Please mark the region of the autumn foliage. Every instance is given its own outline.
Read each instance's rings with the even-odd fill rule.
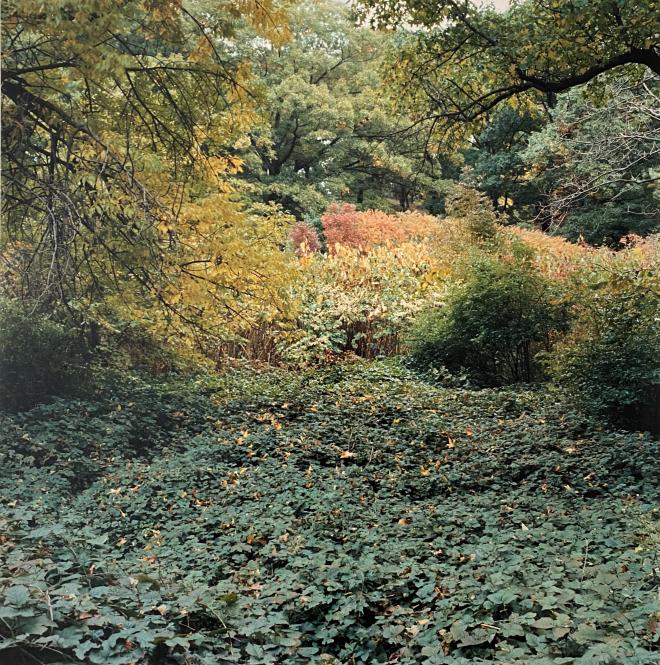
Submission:
[[[329,252],[335,252],[338,245],[368,250],[376,246],[389,243],[396,244],[415,239],[429,238],[437,235],[439,229],[437,219],[430,215],[417,212],[392,215],[376,210],[358,211],[354,205],[333,203],[327,209],[321,218],[323,228]]]
[[[321,244],[317,232],[312,226],[305,222],[300,221],[295,224],[290,233],[289,239],[295,251],[299,256],[308,253],[313,253],[320,250]]]

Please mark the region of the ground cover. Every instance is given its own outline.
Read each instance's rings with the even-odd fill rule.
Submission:
[[[1,419],[0,433],[0,661],[15,663],[336,663],[463,664],[484,662],[573,664],[658,662],[657,546],[658,448],[647,435],[604,430],[577,414],[547,389],[477,390],[443,387],[390,361],[332,367],[305,373],[239,371],[227,377],[153,381],[123,376],[87,401],[60,401]]]

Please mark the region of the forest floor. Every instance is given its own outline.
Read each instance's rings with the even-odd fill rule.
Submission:
[[[0,422],[0,662],[169,663],[333,663],[464,664],[485,662],[569,664],[658,662],[658,445],[646,435],[602,430],[569,409],[545,389],[477,390],[439,387],[392,362],[336,366],[311,373],[238,372],[221,379],[168,380],[155,384],[124,376],[89,400],[58,401]]]

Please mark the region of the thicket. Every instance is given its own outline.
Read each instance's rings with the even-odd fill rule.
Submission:
[[[587,413],[620,425],[657,430],[657,337],[654,333],[657,313],[657,240],[632,239],[617,252],[579,245],[535,231],[501,226],[499,217],[483,194],[463,186],[448,189],[444,219],[418,213],[391,215],[376,211],[360,211],[348,204],[331,206],[320,218],[290,226],[292,251],[280,253],[279,280],[270,299],[244,302],[245,311],[223,334],[223,343],[200,334],[194,343],[204,354],[192,357],[193,364],[206,357],[222,367],[243,359],[270,365],[299,366],[332,362],[355,355],[368,359],[410,353],[414,366],[468,377],[476,385],[489,386],[540,380],[549,374],[559,390],[572,394]],[[44,317],[18,317],[3,309],[3,402],[6,408],[26,408],[55,396],[77,394],[86,386],[84,365],[90,363],[81,336]],[[98,367],[136,367],[157,373],[185,366],[153,339],[153,323],[142,320],[126,323],[107,306],[97,308],[96,358]],[[176,336],[169,338],[170,347],[179,346],[178,341]]]
[[[68,325],[55,321],[40,311],[37,303],[0,299],[0,409],[15,410],[28,409],[55,396],[70,396],[84,393],[89,383],[90,373],[88,365],[90,358],[89,349],[81,330],[72,330]]]
[[[660,308],[659,304],[660,288],[657,266],[635,263],[630,256],[625,262],[619,260],[582,278],[577,288],[573,306],[573,323],[570,334],[565,337],[548,363],[552,377],[561,388],[569,392],[585,409],[598,417],[623,426],[660,432]]]
[[[478,385],[493,386],[519,382],[529,382],[541,377],[540,367],[535,358],[540,350],[549,351],[554,337],[566,328],[566,312],[547,279],[541,276],[531,263],[530,257],[524,250],[518,249],[510,257],[479,256],[471,262],[464,283],[453,287],[444,306],[425,313],[418,322],[411,338],[411,355],[414,365],[420,369],[445,368],[456,373],[466,372],[469,378]]]

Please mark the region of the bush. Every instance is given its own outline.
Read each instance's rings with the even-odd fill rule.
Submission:
[[[392,361],[335,366],[307,372],[243,371],[154,383],[147,377],[123,374],[115,387],[91,400],[64,401],[0,419],[0,664],[154,665],[326,665],[518,663],[622,663],[650,665],[658,659],[655,626],[657,528],[654,519],[660,491],[654,475],[659,446],[635,434],[590,431],[583,418],[538,391],[483,390],[477,394],[436,388]]]
[[[571,241],[576,242],[583,240],[591,245],[602,245],[617,249],[622,247],[621,239],[630,235],[645,236],[658,230],[658,222],[656,216],[645,214],[644,207],[629,201],[619,205],[613,204],[586,206],[570,212],[560,229],[560,233]]]
[[[638,269],[610,267],[609,272],[594,275],[579,292],[574,309],[574,323],[571,333],[549,358],[549,370],[555,381],[588,411],[617,425],[660,432],[660,410],[658,406],[660,395],[660,329],[657,324],[658,316],[657,294],[660,283],[657,273],[652,267]]]
[[[21,410],[28,409],[55,396],[80,394],[84,390],[88,376],[85,344],[81,336],[40,314],[31,314],[23,302],[0,300],[0,408],[8,410]]]
[[[549,284],[533,267],[528,258],[517,251],[517,255],[504,259],[483,255],[474,261],[464,284],[454,289],[445,307],[426,312],[419,320],[411,339],[412,359],[415,366],[425,369],[445,367],[453,372],[465,371],[470,379],[478,385],[489,386],[532,381],[541,374],[534,357],[538,350],[549,349],[553,333],[565,327],[565,308],[554,300]]]
[[[447,195],[445,204],[448,216],[463,220],[465,227],[472,242],[486,246],[492,245],[496,242],[499,224],[498,216],[487,196],[476,189],[459,184],[451,188]]]
[[[410,212],[392,215],[379,210],[358,211],[354,205],[331,203],[321,218],[322,228],[328,251],[333,254],[338,245],[360,249],[367,252],[375,247],[389,243],[396,245],[412,240],[418,240],[436,237],[441,233],[437,218],[418,212]]]
[[[339,245],[328,256],[310,255],[301,258],[301,270],[299,278],[291,290],[291,301],[296,304],[294,311],[295,318],[288,330],[282,332],[277,343],[280,359],[288,363],[326,362],[337,355],[352,353],[368,359],[400,353],[403,335],[421,310],[439,302],[444,295],[445,286],[436,275],[436,266],[432,252],[422,243],[407,242],[398,246],[379,246],[366,253],[358,248]]]
[[[289,239],[297,255],[318,252],[321,248],[321,243],[316,230],[309,223],[298,221],[290,232]]]

